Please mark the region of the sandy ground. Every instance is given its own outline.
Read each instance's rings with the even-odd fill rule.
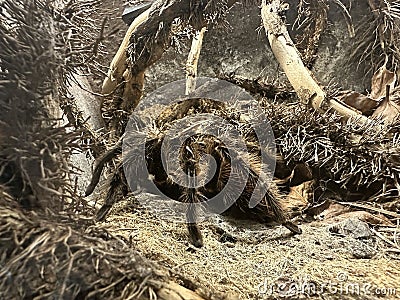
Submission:
[[[146,208],[134,201],[133,197],[117,204],[105,222],[98,224],[124,240],[146,257],[159,263],[210,290],[236,295],[240,299],[326,299],[400,299],[400,255],[386,250],[389,248],[376,235],[363,239],[357,239],[350,236],[335,235],[330,232],[328,221],[315,220],[310,222],[300,222],[303,231],[302,235],[294,236],[283,226],[269,226],[248,221],[235,221],[225,217],[215,216],[201,223],[205,246],[199,249],[192,247],[188,242],[185,225],[161,218],[159,214]],[[356,258],[361,256],[373,258]],[[141,198],[147,197],[145,193]]]

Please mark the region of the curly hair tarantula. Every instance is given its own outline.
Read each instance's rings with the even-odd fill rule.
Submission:
[[[217,211],[222,206],[227,208],[224,214],[238,214],[249,216],[262,222],[274,221],[285,226],[294,233],[301,234],[301,228],[289,221],[280,203],[282,198],[276,186],[268,177],[267,171],[262,166],[262,153],[270,162],[275,162],[275,157],[261,147],[254,129],[246,121],[240,111],[229,109],[225,103],[203,98],[184,100],[168,106],[155,105],[143,111],[131,125],[138,128],[150,127],[145,141],[130,136],[127,125],[123,148],[121,143],[100,159],[95,169],[94,178],[98,177],[106,161],[113,157],[113,153],[121,153],[124,147],[123,161],[119,167],[119,173],[124,167],[124,173],[130,182],[129,186],[133,189],[138,186],[152,193],[162,193],[169,198],[187,204],[186,219],[190,242],[200,248],[203,244],[202,235],[196,223],[198,219],[198,209],[195,204],[203,205],[212,211]],[[228,132],[224,132],[224,128],[218,128],[220,134],[218,136],[207,133],[207,120],[200,118],[201,114],[211,114],[225,120],[243,137],[245,149],[240,151],[235,136]],[[178,153],[166,141],[166,133],[178,122],[182,122],[178,125],[181,130],[176,132],[174,138],[179,141]],[[103,221],[116,199],[107,196],[106,202],[98,212],[97,219]],[[172,171],[168,161],[177,157],[178,163]],[[187,136],[183,133],[187,127],[194,128],[194,134]],[[145,154],[143,159],[138,153],[144,142]],[[87,195],[92,193],[95,183],[88,187]],[[257,199],[255,205],[251,205],[250,200]],[[217,199],[209,204],[208,199]],[[171,174],[178,174],[172,179]],[[182,128],[182,123],[188,125]],[[162,165],[167,160],[167,166]],[[196,185],[189,182],[196,181]]]

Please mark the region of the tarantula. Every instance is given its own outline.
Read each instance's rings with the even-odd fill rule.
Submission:
[[[129,186],[134,189],[137,185],[152,193],[162,193],[169,198],[188,204],[186,214],[190,242],[200,248],[203,244],[202,235],[196,223],[198,211],[195,204],[203,204],[212,210],[218,210],[215,203],[229,208],[223,214],[238,213],[248,215],[263,222],[274,221],[285,226],[294,233],[301,234],[301,228],[289,221],[280,203],[281,197],[274,183],[268,179],[267,172],[262,166],[262,154],[273,161],[274,157],[261,147],[257,136],[252,127],[247,124],[241,113],[234,109],[230,110],[224,103],[208,99],[197,98],[179,102],[169,106],[156,105],[144,111],[132,124],[137,128],[143,128],[147,125],[151,127],[145,142],[145,151],[144,160],[139,154],[139,148],[144,147],[138,139],[129,137],[129,125],[127,128],[124,143],[124,158],[115,175],[120,181],[122,170],[125,166],[125,176],[131,180]],[[224,138],[204,133],[204,120],[195,117],[201,114],[212,114],[224,119],[236,129],[245,140],[245,147],[244,151],[237,150],[235,137],[225,134]],[[187,119],[187,127],[197,128],[194,133],[188,137],[183,135],[184,130],[176,132],[176,139],[181,139],[178,154],[172,153],[170,147],[163,145],[166,139],[165,133],[179,121]],[[103,167],[116,153],[122,153],[121,141],[117,146],[104,155],[97,164],[91,184],[88,188],[86,195],[91,193],[96,185]],[[111,208],[116,199],[109,193],[105,203],[97,213],[97,220],[103,220]],[[173,159],[172,156],[178,156],[179,165],[172,172],[178,174],[174,181],[171,177],[171,170],[166,171],[163,165],[163,160]],[[255,205],[250,205],[250,200],[252,196],[259,200]],[[210,199],[217,199],[212,204],[206,202]],[[189,181],[197,180],[195,185]],[[241,184],[244,188],[240,189]]]

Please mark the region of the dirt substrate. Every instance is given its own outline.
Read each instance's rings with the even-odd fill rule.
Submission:
[[[391,235],[400,234],[400,228],[385,229],[376,227],[366,233],[355,232],[345,235],[332,233],[332,225],[348,220],[346,216],[333,218],[322,218],[309,222],[301,222],[303,235],[292,236],[289,231],[281,226],[272,227],[247,221],[236,221],[216,215],[201,224],[205,246],[200,249],[193,248],[188,242],[185,225],[167,220],[160,215],[143,207],[131,198],[117,204],[105,222],[97,224],[124,240],[144,256],[181,274],[195,283],[212,291],[233,294],[239,299],[305,299],[310,297],[316,299],[375,299],[379,298],[392,299],[400,298],[400,256],[393,247],[382,239],[381,231],[392,231]],[[143,193],[138,200],[152,197]]]

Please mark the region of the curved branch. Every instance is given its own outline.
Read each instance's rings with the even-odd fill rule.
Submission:
[[[304,65],[300,57],[299,53],[290,37],[283,19],[281,16],[284,11],[288,9],[288,5],[279,0],[263,0],[261,12],[262,17],[267,36],[273,52],[281,67],[284,71],[295,90],[301,102],[306,104],[321,112],[331,109],[338,113],[346,119],[353,118],[354,121],[361,125],[373,123],[374,121],[364,116],[360,113],[341,102],[333,99],[326,99],[325,93],[313,77],[310,71]]]
[[[146,21],[149,17],[150,12],[152,8],[150,8],[141,14],[131,23],[119,48],[110,65],[107,77],[105,79],[102,86],[102,94],[109,94],[113,92],[117,88],[118,84],[122,82],[123,75],[128,66],[127,62],[126,51],[130,42],[130,38],[132,34],[136,31],[138,27]]]

